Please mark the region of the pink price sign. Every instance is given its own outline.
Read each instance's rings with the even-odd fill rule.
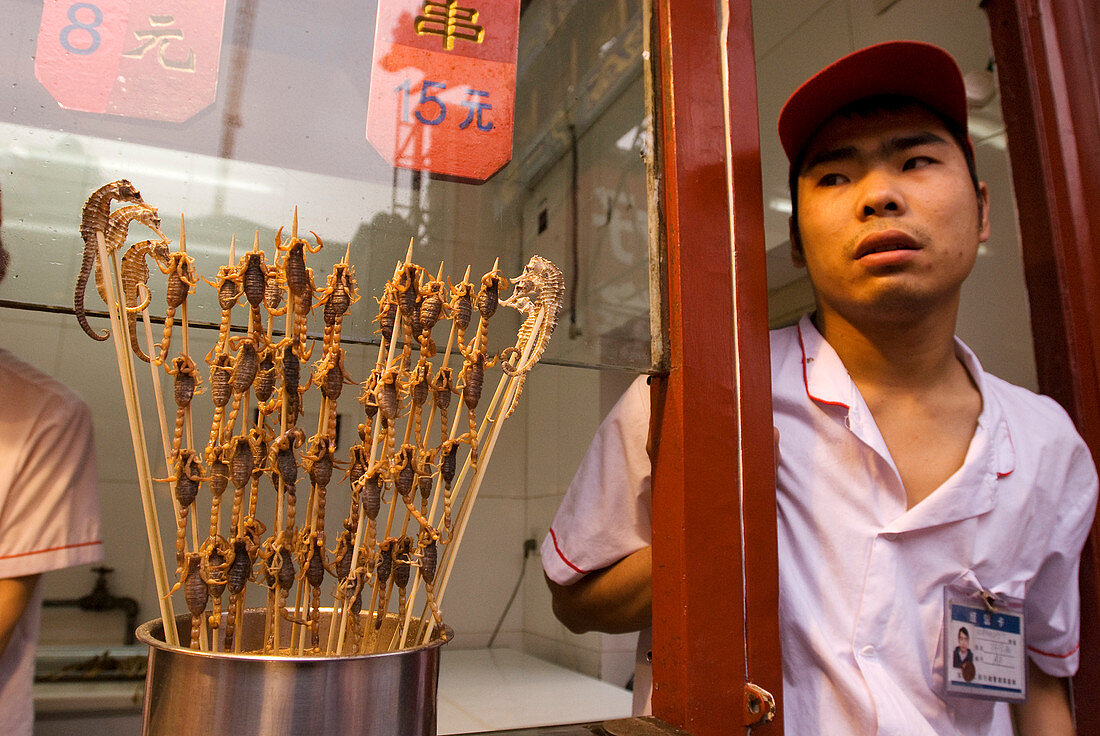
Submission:
[[[485,181],[511,159],[520,0],[463,0],[433,2],[420,0],[379,0],[365,137],[385,160],[394,166],[476,181]]]
[[[44,0],[35,64],[36,77],[62,108],[160,121],[183,122],[210,105],[215,99],[226,0],[96,0],[77,2],[70,0]]]

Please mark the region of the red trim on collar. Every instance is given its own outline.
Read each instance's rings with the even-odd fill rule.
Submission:
[[[1067,658],[1078,652],[1080,648],[1080,642],[1078,642],[1076,646],[1072,648],[1069,652],[1062,654],[1047,652],[1032,646],[1027,646],[1028,650],[1044,656],[1056,658]]]
[[[804,387],[808,398],[814,401],[822,404],[842,407],[847,410],[851,410],[849,406],[841,402],[830,401],[811,394],[808,385],[806,353],[802,336],[801,327],[799,323],[796,327],[799,344],[802,356],[802,368]]]
[[[997,475],[998,479],[1007,477],[1011,475],[1014,471],[1015,463],[1015,454],[1014,445],[1011,434],[1006,428],[1007,441],[1009,442],[1010,447],[1012,447],[1013,453],[1013,468],[1005,472],[998,472]],[[984,396],[983,399],[984,402]]]
[[[552,527],[549,530],[550,534],[555,550],[559,556],[566,565],[575,571],[583,575],[587,574],[590,572],[575,565],[567,558],[559,547],[556,535]]]

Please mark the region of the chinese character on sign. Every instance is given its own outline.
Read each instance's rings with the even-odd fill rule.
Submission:
[[[416,16],[414,25],[417,35],[440,35],[443,39],[444,50],[453,50],[455,38],[479,44],[483,42],[485,32],[484,27],[476,24],[479,14],[476,9],[459,7],[456,0],[445,2],[434,2],[427,0],[422,7],[423,15]]]
[[[493,122],[483,123],[482,112],[492,109],[492,105],[486,102],[472,99],[469,99],[461,103],[467,110],[467,115],[463,122],[458,125],[460,129],[465,130],[473,120],[476,112],[476,128],[481,131],[486,132],[493,130]],[[480,90],[467,89],[467,94],[473,96],[484,98],[489,98],[489,92]]]
[[[225,5],[226,0],[44,0],[35,58],[35,77],[63,109],[169,122],[184,122],[213,103],[216,95]]]
[[[511,159],[515,101],[516,64],[521,0],[379,0],[365,134],[372,147],[392,166],[478,182],[485,181]]]
[[[150,28],[134,31],[134,35],[140,43],[137,47],[124,52],[123,56],[140,59],[151,49],[158,46],[157,57],[160,65],[167,69],[192,72],[195,70],[195,54],[193,48],[188,48],[187,57],[184,61],[176,61],[169,58],[167,52],[169,44],[174,40],[183,40],[185,34],[178,28],[172,26],[176,23],[173,15],[150,15],[148,19]]]

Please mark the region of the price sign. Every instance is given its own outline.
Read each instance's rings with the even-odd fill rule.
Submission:
[[[366,130],[367,139],[390,165],[477,181],[485,181],[511,159],[520,1],[516,0],[379,0]]]
[[[45,0],[37,45],[35,71],[37,79],[63,108],[169,122],[183,122],[210,105],[215,100],[225,6],[225,0]]]

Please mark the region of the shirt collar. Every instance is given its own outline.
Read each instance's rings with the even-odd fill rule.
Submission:
[[[808,397],[818,405],[839,407],[847,412],[847,423],[866,442],[885,455],[886,449],[876,428],[866,431],[873,423],[858,390],[832,346],[828,344],[812,322],[810,315],[806,314],[800,320],[797,326],[799,340],[802,351],[804,384]],[[973,380],[982,398],[982,408],[971,450],[975,450],[977,442],[988,443],[989,471],[999,478],[1011,474],[1015,467],[1015,452],[1010,431],[1003,410],[994,393],[988,390],[986,375],[974,353],[956,335],[955,340],[955,352]],[[983,434],[989,439],[983,440],[978,436]]]

